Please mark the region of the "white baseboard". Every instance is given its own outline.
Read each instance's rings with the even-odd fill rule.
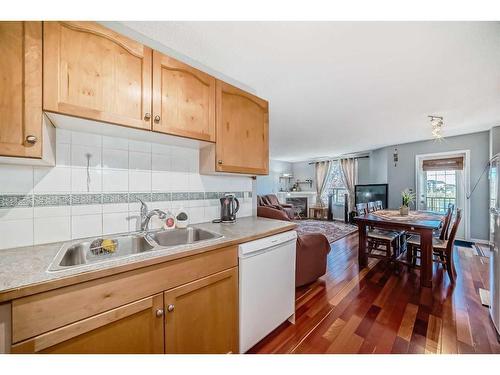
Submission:
[[[471,238],[470,241],[471,242],[482,244],[489,245],[489,241],[488,240],[478,239]]]

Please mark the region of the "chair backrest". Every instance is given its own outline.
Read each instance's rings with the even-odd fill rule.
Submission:
[[[459,224],[460,224],[462,213],[462,209],[457,209],[456,218],[455,216],[455,221],[451,230],[447,245],[447,250],[452,252],[455,239]]]
[[[368,212],[372,212],[376,211],[376,206],[375,202],[368,202],[367,206]]]
[[[381,200],[377,200],[376,202],[375,200],[375,204],[376,210],[383,210],[383,202]]]
[[[264,202],[263,201],[263,197],[259,195],[257,197],[257,205],[260,206],[265,206]]]
[[[270,205],[280,205],[279,201],[276,195],[272,194],[269,194],[265,196],[267,199]]]
[[[451,209],[452,215],[454,212],[455,208],[455,204],[453,203],[449,203],[448,205],[448,209]]]
[[[451,220],[453,213],[452,207],[448,206],[447,213],[441,230],[439,238],[442,240],[446,240],[448,239],[448,235],[449,229],[451,222]]]
[[[366,215],[368,212],[367,204],[365,203],[360,203],[356,204],[356,214],[359,216]]]

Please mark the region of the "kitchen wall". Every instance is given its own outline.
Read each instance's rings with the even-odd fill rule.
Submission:
[[[280,181],[279,177],[284,173],[292,173],[292,163],[283,161],[275,160],[271,159],[269,165],[269,175],[265,176],[258,176],[256,180],[256,191],[258,195],[275,194],[281,190],[279,189],[287,189],[287,183],[285,179]]]
[[[188,213],[191,223],[205,222],[217,218],[220,214],[218,197],[225,192],[235,192],[239,198],[241,205],[238,217],[253,215],[253,186],[251,178],[238,176],[207,176],[199,174],[198,166],[199,150],[113,137],[56,129],[56,167],[41,167],[0,165],[0,248],[6,248],[31,245],[137,230],[140,226],[138,197],[148,202],[149,209],[156,208],[177,212],[182,208]],[[158,227],[162,224],[153,217],[151,227]]]
[[[370,157],[370,180],[366,183],[389,183],[389,208],[396,208],[400,206],[401,202],[400,192],[408,187],[416,190],[415,173],[415,155],[460,150],[470,150],[470,183],[471,189],[482,173],[489,158],[490,133],[486,131],[459,136],[447,137],[441,142],[430,140],[385,147],[371,152]],[[470,222],[471,238],[485,240],[489,239],[488,202],[489,196],[487,175],[483,175],[474,193],[471,197],[470,208]],[[393,153],[397,146],[399,163],[394,167]]]

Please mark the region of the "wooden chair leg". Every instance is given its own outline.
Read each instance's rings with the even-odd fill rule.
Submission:
[[[450,280],[453,283],[455,283],[456,279],[456,271],[453,260],[453,250],[452,248],[451,252],[447,252],[446,256],[447,270]]]

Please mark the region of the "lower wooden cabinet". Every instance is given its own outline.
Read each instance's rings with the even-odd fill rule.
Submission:
[[[191,354],[214,353],[238,353],[238,267],[234,267],[154,295],[138,300],[49,331],[15,344],[11,348],[11,353],[85,354],[135,354],[187,353]],[[90,298],[87,303],[93,304]]]
[[[163,294],[159,294],[114,309],[91,317],[46,333],[13,346],[12,353],[41,353],[64,354],[90,354],[94,353],[101,354],[164,353],[164,345]]]
[[[176,354],[187,353],[238,353],[238,268],[235,267],[165,292],[165,347],[166,353]]]

